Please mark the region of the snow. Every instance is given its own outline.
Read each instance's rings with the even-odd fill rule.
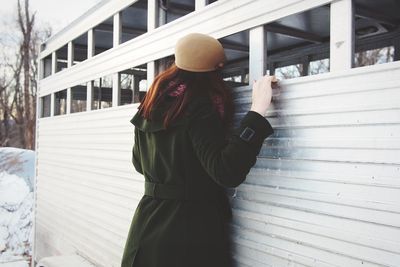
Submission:
[[[29,267],[29,264],[25,261],[14,261],[16,262],[0,263],[0,267]]]
[[[29,267],[27,262],[31,257],[33,234],[32,228],[33,218],[33,196],[35,151],[9,147],[4,147],[0,149],[0,267]]]

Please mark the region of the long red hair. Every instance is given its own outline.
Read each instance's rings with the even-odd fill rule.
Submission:
[[[194,72],[181,69],[176,66],[174,61],[167,69],[157,75],[144,97],[138,108],[138,110],[144,118],[148,119],[153,108],[163,101],[164,95],[166,93],[165,87],[172,81],[185,83],[187,88],[183,94],[175,98],[174,102],[164,116],[163,124],[167,128],[172,121],[182,115],[187,105],[194,97],[205,96],[209,97],[211,101],[215,95],[219,96],[222,101],[224,108],[224,114],[222,120],[224,129],[227,133],[233,122],[233,118],[234,108],[231,90],[227,85],[223,79],[222,74],[220,69],[206,72]],[[218,109],[215,105],[214,109]]]

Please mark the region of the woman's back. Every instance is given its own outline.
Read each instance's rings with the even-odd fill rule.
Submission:
[[[230,245],[228,241],[228,224],[231,217],[231,210],[227,197],[224,193],[223,188],[210,177],[197,157],[188,130],[191,120],[195,119],[196,111],[205,104],[211,108],[211,102],[207,105],[205,99],[197,99],[195,103],[191,103],[185,114],[165,129],[162,122],[162,116],[170,103],[166,102],[154,109],[152,120],[146,120],[137,113],[131,120],[135,127],[135,143],[132,152],[132,162],[138,172],[143,173],[145,180],[145,194],[139,203],[138,208],[133,219],[125,250],[122,266],[225,266],[230,266]],[[223,145],[223,138],[218,141],[222,128],[204,130],[213,132],[216,141]],[[139,254],[136,258],[128,255],[137,252]],[[153,254],[147,253],[151,250]]]
[[[230,231],[229,227],[232,216],[229,200],[224,192],[224,187],[235,187],[241,184],[254,164],[265,138],[273,133],[273,129],[267,120],[258,112],[251,110],[242,118],[240,126],[227,136],[230,115],[232,115],[230,92],[225,86],[220,71],[211,71],[203,73],[184,71],[172,66],[156,78],[131,121],[135,126],[135,140],[132,152],[132,162],[136,170],[145,176],[145,192],[136,209],[126,243],[121,267],[198,267],[232,267]],[[217,50],[219,57],[208,57],[207,65],[200,62],[196,66],[208,71],[222,58],[220,53],[222,48],[216,40],[194,34],[195,38],[186,41],[203,41]],[[170,80],[176,79],[177,90],[168,95]],[[186,45],[179,55],[192,55],[190,48],[199,46]],[[194,64],[191,60],[178,62],[187,67]],[[181,88],[178,84],[183,81],[186,86]],[[257,105],[257,109],[263,109],[263,105]],[[209,51],[204,49],[198,52]]]

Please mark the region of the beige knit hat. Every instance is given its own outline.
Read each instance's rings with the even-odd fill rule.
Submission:
[[[197,33],[191,33],[186,35],[178,40],[175,46],[175,64],[178,68],[190,71],[201,72],[212,71],[223,67],[226,59],[224,52],[223,46],[218,40],[212,37],[205,34]]]

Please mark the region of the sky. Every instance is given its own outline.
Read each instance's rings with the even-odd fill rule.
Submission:
[[[32,12],[36,11],[37,26],[51,24],[54,34],[59,31],[92,7],[103,0],[30,0],[30,9]],[[10,24],[12,25],[16,23],[17,0],[0,0],[0,38],[4,40],[6,35],[10,35]],[[22,5],[25,0],[21,0]]]

